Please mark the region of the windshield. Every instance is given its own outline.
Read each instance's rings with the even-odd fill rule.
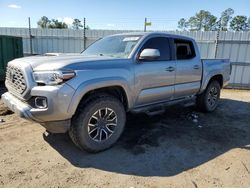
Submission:
[[[106,37],[97,41],[90,46],[84,51],[82,53],[83,55],[88,56],[106,56],[122,58],[128,58],[129,54],[130,54],[137,43],[142,36],[140,35],[116,35],[118,36],[114,36]]]

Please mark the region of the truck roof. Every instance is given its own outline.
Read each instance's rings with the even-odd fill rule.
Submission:
[[[190,40],[194,40],[193,38],[181,35],[172,34],[167,32],[128,32],[130,33],[126,33],[114,34],[117,35],[141,35],[145,37],[151,35],[164,35],[168,37],[182,39]]]

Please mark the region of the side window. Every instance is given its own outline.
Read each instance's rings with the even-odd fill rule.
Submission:
[[[157,60],[163,61],[170,60],[171,58],[171,51],[169,46],[169,42],[168,38],[164,37],[154,37],[156,38],[152,38],[147,41],[146,42],[143,46],[141,50],[141,51],[145,49],[158,49],[160,52],[160,58]]]
[[[175,39],[174,42],[175,44],[176,58],[179,60],[191,59],[195,57],[196,56],[193,44],[191,41],[185,40]]]

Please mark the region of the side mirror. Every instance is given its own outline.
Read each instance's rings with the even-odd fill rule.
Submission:
[[[145,49],[140,53],[139,60],[155,60],[159,58],[160,56],[160,51],[157,49]]]

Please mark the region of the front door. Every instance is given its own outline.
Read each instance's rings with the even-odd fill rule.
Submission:
[[[145,61],[141,60],[140,63],[135,64],[135,86],[136,94],[138,97],[136,101],[136,107],[154,103],[162,102],[167,101],[172,99],[174,95],[175,69],[176,69],[175,61],[172,60],[170,47],[168,38],[164,37],[154,37],[147,40],[140,51],[140,52],[144,49],[158,49],[160,52],[160,58],[155,60]]]

